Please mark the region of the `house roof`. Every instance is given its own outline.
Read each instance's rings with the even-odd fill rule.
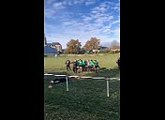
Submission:
[[[62,45],[58,42],[53,42],[51,43],[47,43],[47,45]]]
[[[57,53],[57,49],[53,48],[52,48],[49,46],[45,46],[44,49],[44,53]]]

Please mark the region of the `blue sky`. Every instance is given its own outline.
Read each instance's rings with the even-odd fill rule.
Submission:
[[[45,32],[47,40],[47,42],[59,42],[62,44],[63,48],[66,48],[66,44],[72,39],[79,39],[83,46],[84,45],[86,41],[90,39],[92,37],[96,37],[101,40],[101,44],[108,45],[111,41],[116,40],[120,43],[120,0],[45,0]]]

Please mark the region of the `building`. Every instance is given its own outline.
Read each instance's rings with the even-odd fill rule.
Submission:
[[[47,43],[47,40],[45,34],[44,35],[44,55],[47,55],[45,56],[50,55],[54,55],[52,56],[56,55],[60,55],[58,54],[62,53],[62,46],[59,42]]]
[[[58,54],[58,52],[56,48],[52,48],[49,46],[45,46],[44,49],[44,56],[57,56]]]
[[[47,43],[47,46],[50,46],[52,48],[58,49],[56,50],[60,53],[62,53],[62,45],[58,42],[54,42],[50,43]]]

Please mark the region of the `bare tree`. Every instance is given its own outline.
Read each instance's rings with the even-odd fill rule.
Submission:
[[[113,40],[110,45],[110,48],[113,49],[120,49],[120,45],[118,41],[117,40]]]

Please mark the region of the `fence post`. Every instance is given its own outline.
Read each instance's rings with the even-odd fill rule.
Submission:
[[[68,80],[68,76],[66,76],[66,91],[69,91]]]
[[[110,79],[106,78],[107,82],[107,97],[109,97],[109,80]]]

